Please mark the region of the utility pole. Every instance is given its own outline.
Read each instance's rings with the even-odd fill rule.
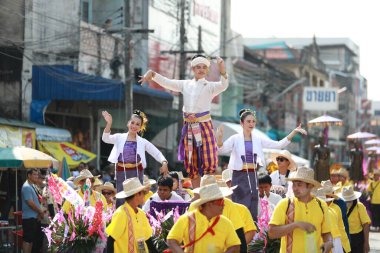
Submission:
[[[125,89],[125,112],[127,121],[130,117],[131,117],[133,108],[133,90],[131,74],[131,64],[130,60],[131,54],[130,46],[131,38],[131,31],[127,30],[126,30],[124,34],[124,67]],[[124,0],[124,27],[129,28],[130,26],[130,0]]]

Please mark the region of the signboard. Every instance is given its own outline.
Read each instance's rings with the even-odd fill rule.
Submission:
[[[304,88],[303,97],[303,108],[304,110],[315,111],[325,111],[338,110],[338,95],[337,90],[339,89],[334,88],[312,87],[306,87]]]
[[[36,135],[34,129],[23,128],[0,125],[0,147],[4,148],[6,147],[25,146],[31,148],[35,148]]]

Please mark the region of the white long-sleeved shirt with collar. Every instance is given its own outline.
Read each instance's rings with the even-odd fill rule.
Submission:
[[[189,80],[175,80],[169,79],[157,73],[156,73],[153,80],[161,86],[169,90],[182,93],[184,99],[183,112],[192,113],[199,113],[211,110],[211,103],[213,98],[228,88],[228,79],[221,76],[221,81],[217,82],[211,82],[206,80],[205,78],[197,80],[193,79]]]
[[[219,155],[232,153],[229,160],[228,168],[234,170],[242,170],[244,165],[241,157],[244,156],[245,158],[245,145],[244,136],[242,132],[237,134],[233,135],[226,140],[223,144],[223,146],[218,148]],[[292,142],[286,137],[279,141],[275,141],[270,139],[266,139],[254,134],[253,130],[251,134],[252,144],[252,150],[253,154],[257,153],[257,160],[262,162],[265,169],[266,166],[263,148],[268,148],[281,149],[285,147]]]

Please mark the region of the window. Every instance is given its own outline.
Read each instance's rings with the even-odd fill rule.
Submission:
[[[81,3],[81,19],[86,22],[88,23],[92,23],[92,0],[82,0]]]

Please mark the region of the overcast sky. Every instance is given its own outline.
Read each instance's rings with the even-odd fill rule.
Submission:
[[[376,100],[380,100],[380,26],[379,1],[365,0],[321,0],[317,1],[303,0],[232,0],[232,29],[240,33],[247,38],[260,37],[302,37],[308,38],[313,36],[330,38],[339,37],[344,37],[349,38],[360,47],[360,64],[361,74],[367,79],[369,88],[368,93],[369,99]]]

